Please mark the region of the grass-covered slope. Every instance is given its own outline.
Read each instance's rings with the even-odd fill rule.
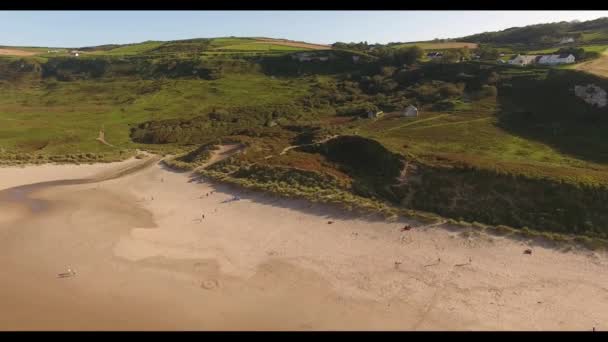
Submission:
[[[4,162],[85,161],[113,160],[131,155],[138,148],[176,155],[173,165],[187,170],[202,165],[215,145],[239,143],[247,147],[241,152],[200,172],[208,177],[249,187],[391,213],[435,213],[454,219],[556,232],[572,232],[606,238],[608,222],[602,206],[608,183],[608,150],[604,133],[608,125],[605,108],[593,108],[573,94],[574,85],[595,84],[608,90],[607,80],[574,70],[543,68],[518,68],[482,62],[424,62],[405,53],[394,58],[375,58],[341,49],[307,51],[318,60],[301,61],[291,55],[304,47],[292,42],[246,38],[220,38],[146,43],[90,49],[80,57],[54,56],[5,57],[0,59],[0,157]],[[407,118],[398,114],[410,104],[419,108],[419,117]],[[95,140],[102,129],[111,147]],[[383,117],[368,119],[367,112],[384,111]]]

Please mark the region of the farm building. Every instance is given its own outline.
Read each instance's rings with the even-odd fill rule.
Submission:
[[[427,54],[427,57],[430,58],[439,58],[443,57],[443,54],[439,52],[431,52]]]
[[[571,54],[562,54],[558,55],[554,54],[555,55],[518,55],[514,58],[509,61],[509,64],[523,66],[532,64],[551,65],[566,64],[570,64],[575,62],[575,57]]]
[[[418,110],[415,106],[411,105],[410,105],[404,109],[401,113],[402,116],[407,117],[417,117],[418,115]]]
[[[75,57],[79,57],[80,53],[79,51],[74,50],[70,52],[71,55]]]
[[[330,56],[324,55],[315,55],[314,53],[306,52],[301,52],[303,53],[298,53],[291,55],[291,56],[293,60],[297,60],[301,62],[305,62],[317,60],[318,61],[322,61],[324,62],[329,60]]]
[[[574,42],[574,38],[570,37],[566,38],[564,38],[560,40],[559,44],[563,44],[572,43]]]
[[[514,65],[523,66],[531,64],[534,64],[538,56],[536,55],[517,55],[517,56],[510,60],[508,64]]]
[[[368,118],[372,118],[374,119],[382,117],[384,114],[384,112],[382,111],[369,111],[368,114]]]
[[[575,57],[571,54],[563,54],[559,55],[547,55],[541,56],[541,58],[537,61],[539,64],[548,65],[566,64],[570,64],[575,62]]]

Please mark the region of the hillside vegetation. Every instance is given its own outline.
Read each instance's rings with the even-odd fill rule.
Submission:
[[[582,22],[559,22],[555,23],[531,25],[523,27],[515,27],[500,31],[494,32],[487,32],[460,38],[458,39],[462,41],[486,44],[493,44],[499,46],[520,46],[524,47],[539,46],[554,46],[558,44],[565,38],[573,38],[577,45],[581,45],[585,44],[590,45],[608,44],[608,18],[601,18],[599,19]]]
[[[540,67],[522,68],[496,64],[493,56],[477,61],[459,59],[471,51],[456,49],[450,57],[427,62],[423,48],[412,46],[371,48],[365,44],[336,44],[330,49],[306,49],[296,43],[255,38],[220,38],[91,47],[79,58],[59,54],[0,58],[0,159],[5,163],[80,162],[108,161],[125,158],[140,149],[176,155],[166,164],[183,169],[193,169],[203,164],[217,144],[238,144],[246,148],[240,153],[200,171],[206,177],[251,188],[389,214],[405,214],[431,220],[439,214],[450,219],[555,233],[574,233],[596,238],[608,238],[608,217],[602,205],[608,197],[608,152],[606,107],[594,107],[575,95],[573,86],[593,84],[608,90],[608,80],[572,69]],[[418,108],[418,117],[404,117],[399,113],[412,104]],[[110,146],[95,140],[102,129]],[[295,53],[306,50],[310,60],[300,60]],[[370,120],[368,112],[385,114]]]

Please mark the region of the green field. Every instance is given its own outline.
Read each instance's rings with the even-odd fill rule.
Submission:
[[[472,49],[477,48],[477,44],[473,43],[463,42],[443,42],[445,43],[437,42],[414,42],[410,43],[406,43],[393,46],[397,48],[413,46],[418,46],[425,50],[436,50],[457,49],[465,47]]]
[[[608,49],[608,44],[605,44],[601,45],[586,45],[576,46],[585,49],[585,51],[602,53]],[[549,54],[554,53],[560,48],[546,48],[548,49],[536,50],[529,51],[526,53],[533,54]]]
[[[117,48],[106,51],[98,51],[91,53],[97,55],[136,55],[145,53],[157,48],[163,44],[163,42],[158,42],[153,41],[141,43],[122,46]]]
[[[310,50],[305,48],[288,46],[282,45],[263,42],[255,42],[251,43],[246,43],[229,45],[223,46],[216,48],[217,50],[234,51],[273,51],[271,50],[280,51],[295,51]]]

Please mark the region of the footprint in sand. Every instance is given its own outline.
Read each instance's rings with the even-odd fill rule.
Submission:
[[[207,290],[211,290],[215,289],[219,287],[219,283],[217,280],[211,279],[213,280],[206,280],[202,282],[201,286],[202,288]]]

